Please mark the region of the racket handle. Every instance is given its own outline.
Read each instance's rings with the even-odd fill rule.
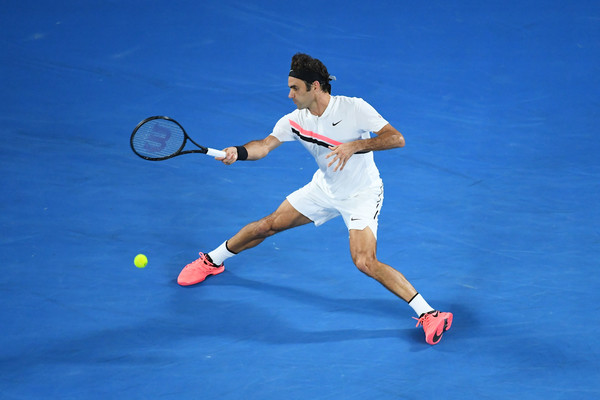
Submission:
[[[210,148],[208,148],[207,155],[212,156],[216,158],[218,157],[220,158],[224,158],[226,157],[226,153],[223,151],[218,150]]]

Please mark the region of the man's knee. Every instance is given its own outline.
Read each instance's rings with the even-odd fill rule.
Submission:
[[[265,238],[290,228],[286,225],[282,219],[275,214],[272,214],[254,223],[253,230],[254,234],[258,237]]]
[[[253,232],[255,237],[261,238],[265,238],[270,236],[278,232],[274,228],[273,222],[271,218],[266,217],[262,219],[253,223]]]
[[[374,254],[358,254],[353,256],[353,261],[356,267],[362,272],[367,275],[372,277],[376,275],[379,264]]]

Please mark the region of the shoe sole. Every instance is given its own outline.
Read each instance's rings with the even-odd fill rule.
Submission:
[[[192,286],[200,283],[205,281],[209,276],[212,276],[217,275],[223,272],[224,272],[224,267],[222,270],[217,272],[211,273],[209,273],[200,280],[196,281],[184,282],[180,282],[178,279],[177,282],[180,286]]]

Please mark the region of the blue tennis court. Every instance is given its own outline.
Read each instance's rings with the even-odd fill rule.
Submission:
[[[273,1],[64,1],[59,3],[24,0],[5,4],[0,15],[0,120],[2,125],[0,220],[0,398],[5,399],[502,399],[600,399],[600,354],[593,335],[599,330],[600,276],[600,3],[592,1],[397,2],[315,1],[296,3]],[[379,222],[378,258],[401,271],[434,307],[455,313],[453,327],[436,347],[426,344],[409,306],[355,269],[349,253],[347,228],[339,217],[318,228],[308,225],[273,236],[259,246],[227,261],[225,272],[187,289],[175,283],[179,271],[202,251],[211,251],[247,223],[272,212],[287,195],[309,181],[317,165],[298,143],[286,143],[263,160],[226,166],[203,155],[186,155],[162,162],[147,162],[133,155],[128,140],[137,123],[150,115],[167,115],[178,120],[199,143],[219,149],[267,136],[279,118],[294,109],[287,86],[290,58],[299,51],[321,59],[336,78],[331,93],[364,98],[406,136],[406,147],[374,154],[385,185],[385,201]],[[141,270],[132,264],[136,253],[147,254],[149,265]]]

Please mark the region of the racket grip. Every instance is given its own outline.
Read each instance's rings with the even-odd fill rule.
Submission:
[[[224,158],[226,157],[226,153],[223,151],[218,150],[210,148],[208,148],[207,155],[212,156],[216,158],[218,157],[220,158]]]

